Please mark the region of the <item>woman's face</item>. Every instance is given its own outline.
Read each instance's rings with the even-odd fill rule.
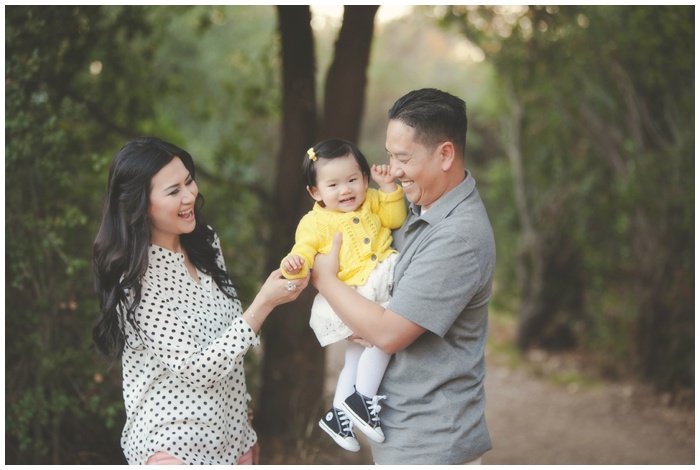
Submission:
[[[176,252],[179,248],[179,235],[192,232],[196,224],[195,220],[194,207],[199,188],[180,158],[174,158],[152,178],[148,214],[151,231],[151,243]]]

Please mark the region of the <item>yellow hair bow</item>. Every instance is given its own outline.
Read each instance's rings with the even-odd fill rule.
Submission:
[[[307,155],[308,154],[310,160],[315,162],[317,160],[317,156],[316,155],[313,147],[307,151]]]

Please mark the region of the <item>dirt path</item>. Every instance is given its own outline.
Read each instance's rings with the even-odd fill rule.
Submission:
[[[521,464],[657,464],[661,465],[680,464],[691,465],[695,463],[695,446],[694,409],[670,407],[643,385],[609,383],[593,385],[557,384],[545,375],[534,374],[528,367],[509,367],[507,357],[490,349],[487,353],[487,421],[495,448],[483,457],[483,464],[492,465]],[[357,454],[341,451],[325,458],[321,455],[318,463],[372,464],[364,436],[358,436],[364,450]],[[342,364],[342,349],[328,349],[327,389],[332,391],[336,376]]]
[[[487,405],[487,420],[495,448],[484,456],[483,464],[635,464],[689,464],[695,463],[694,436],[694,410],[672,408],[664,404],[648,390],[633,385],[607,384],[591,388],[579,388],[555,384],[545,379],[539,379],[524,371],[514,371],[506,366],[491,364],[488,369],[486,385]]]

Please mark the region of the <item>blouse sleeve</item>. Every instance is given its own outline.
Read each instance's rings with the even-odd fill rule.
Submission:
[[[158,293],[147,295],[145,291],[141,303],[136,312],[136,321],[139,329],[138,335],[144,347],[150,351],[165,367],[185,381],[196,386],[209,387],[226,376],[243,358],[248,349],[259,344],[259,338],[241,316],[237,316],[231,325],[222,335],[206,346],[201,345],[193,331],[199,312],[186,312],[186,306],[176,305],[163,299]]]

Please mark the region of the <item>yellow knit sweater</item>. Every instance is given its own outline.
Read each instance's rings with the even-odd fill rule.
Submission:
[[[341,231],[343,238],[339,258],[340,265],[338,278],[349,285],[355,286],[364,285],[377,264],[396,251],[391,248],[392,239],[391,229],[399,228],[403,223],[407,215],[402,188],[397,185],[397,190],[391,193],[385,193],[368,187],[365,202],[355,211],[348,213],[324,208],[317,203],[300,221],[296,230],[295,243],[290,253],[302,256],[305,260],[302,271],[292,276],[282,268],[283,275],[289,279],[304,278],[313,266],[316,253],[326,254],[330,252],[334,234]]]

